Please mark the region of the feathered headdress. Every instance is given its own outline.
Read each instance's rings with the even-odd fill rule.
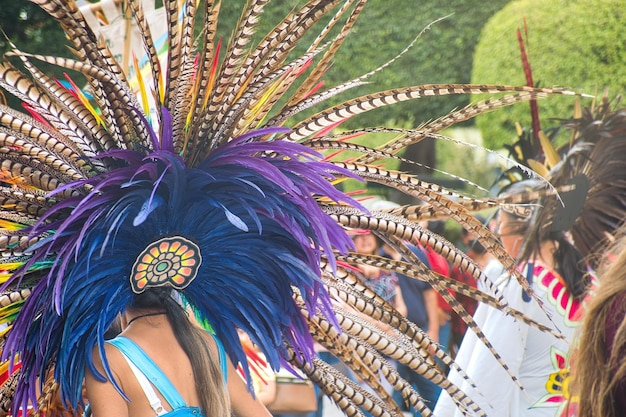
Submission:
[[[606,95],[589,107],[579,108],[575,116],[561,121],[560,128],[571,135],[569,141],[557,150],[550,150],[552,168],[549,172],[548,178],[553,185],[572,189],[562,194],[562,201],[552,198],[540,201],[544,208],[537,220],[539,237],[550,231],[569,231],[576,246],[592,266],[597,266],[598,256],[612,239],[614,234],[626,218],[625,183],[626,166],[623,159],[626,154],[626,108],[620,107],[621,96],[612,100]]]
[[[418,221],[429,216],[450,217],[477,233],[481,242],[513,270],[514,261],[507,257],[495,238],[470,212],[499,202],[468,199],[409,175],[380,169],[378,160],[394,157],[403,148],[477,114],[522,101],[568,91],[488,85],[423,85],[378,92],[340,102],[295,122],[293,117],[358,85],[376,71],[319,92],[316,87],[363,8],[365,1],[312,0],[290,13],[253,47],[251,38],[267,0],[248,1],[223,56],[215,36],[220,3],[205,1],[203,16],[196,16],[196,1],[165,1],[168,53],[162,63],[139,1],[129,1],[149,63],[148,83],[137,70],[139,93],[133,92],[127,75],[102,41],[93,32],[72,0],[31,0],[61,23],[76,56],[70,59],[26,54],[15,48],[11,55],[22,69],[6,60],[0,67],[0,86],[23,101],[31,116],[0,105],[0,144],[2,179],[0,212],[4,318],[11,324],[3,343],[3,360],[19,360],[22,366],[2,388],[2,406],[21,407],[37,402],[38,387],[52,371],[66,403],[75,408],[80,402],[85,365],[94,371],[91,354],[95,346],[103,350],[104,334],[134,294],[153,286],[171,285],[213,327],[234,363],[246,363],[236,329],[246,331],[275,368],[286,362],[300,368],[349,414],[400,412],[378,383],[378,368],[415,408],[429,413],[418,394],[389,365],[379,351],[413,368],[447,390],[463,409],[478,411],[473,402],[450,383],[434,363],[432,353],[451,367],[454,362],[420,330],[359,282],[348,265],[373,264],[430,282],[477,333],[481,331],[446,289],[476,298],[529,322],[522,314],[510,309],[502,298],[489,296],[428,271],[407,253],[405,262],[350,253],[351,243],[343,227],[370,229],[401,247],[404,239],[425,243],[480,279],[480,269],[450,242],[419,227]],[[431,95],[505,93],[502,97],[479,102],[414,129],[370,127],[332,135],[329,130],[348,118],[390,104]],[[401,190],[428,204],[369,212],[335,187],[337,181],[354,176]],[[41,61],[80,72],[86,77],[95,107],[76,89],[66,89],[40,71],[32,62]],[[314,339],[351,366],[380,396],[371,396],[313,356]],[[371,132],[394,132],[398,138],[375,149],[349,143],[345,140]],[[350,312],[331,305],[332,297],[399,330],[395,339]],[[301,56],[291,53],[316,23],[326,18],[327,24]],[[325,158],[324,151],[360,151],[364,156],[346,161]],[[198,19],[203,27],[196,41],[193,28]]]
[[[580,101],[576,100],[573,118],[559,120],[545,132],[541,130],[537,100],[530,100],[532,127],[529,131],[518,125],[518,141],[505,147],[518,164],[503,172],[491,189],[492,195],[496,195],[511,184],[528,177],[528,167],[549,181],[549,190],[546,182],[534,182],[534,190],[525,195],[518,195],[517,201],[526,204],[502,206],[505,210],[510,207],[512,214],[529,221],[529,238],[537,242],[545,240],[552,232],[566,232],[587,262],[593,267],[597,266],[599,255],[609,242],[626,217],[626,203],[624,199],[626,186],[623,182],[626,166],[623,162],[626,155],[626,110],[620,107],[622,99],[620,95],[611,101],[607,92],[598,101],[594,100],[590,106],[581,106]],[[524,72],[529,86],[534,85],[532,71],[526,52],[527,27],[524,20],[524,29],[517,32]],[[563,136],[568,134],[569,138],[563,142]],[[559,140],[563,145],[555,147]],[[529,255],[525,250],[521,257]]]

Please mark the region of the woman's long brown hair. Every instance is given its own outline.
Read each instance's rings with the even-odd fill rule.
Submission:
[[[621,383],[626,383],[626,361],[622,356],[626,348],[626,236],[623,230],[616,244],[605,253],[616,258],[606,261],[599,272],[599,285],[594,294],[590,296],[589,304],[586,309],[579,341],[572,358],[573,379],[572,384],[572,394],[578,396],[579,417],[623,417],[625,410],[619,410],[616,400]],[[609,320],[618,323],[613,345],[609,352],[606,339]]]

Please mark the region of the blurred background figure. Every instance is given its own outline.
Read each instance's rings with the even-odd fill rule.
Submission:
[[[429,324],[427,332],[432,339],[438,342],[441,347],[444,351],[449,352],[449,346],[451,335],[451,318],[454,313],[451,307],[439,293],[435,292],[437,301],[437,324],[432,326]],[[450,265],[446,258],[428,246],[422,246],[430,265],[431,270],[445,277],[451,277]],[[430,221],[426,222],[422,222],[421,225],[437,235],[444,236],[445,232],[445,222],[441,221]]]
[[[404,316],[406,316],[406,308],[400,287],[397,275],[393,272],[369,265],[360,265],[356,272],[358,277],[370,288],[389,303]],[[379,255],[381,245],[379,239],[373,234],[367,231],[358,231],[353,237],[356,252],[368,255]]]

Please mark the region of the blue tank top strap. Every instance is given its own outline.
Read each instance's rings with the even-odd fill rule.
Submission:
[[[162,417],[204,417],[204,415],[199,407],[186,407],[174,410],[173,410],[161,416]]]
[[[186,404],[176,389],[167,377],[147,354],[133,341],[123,336],[119,336],[107,342],[119,349],[123,353],[135,364],[163,396],[170,406],[174,409],[186,407]]]

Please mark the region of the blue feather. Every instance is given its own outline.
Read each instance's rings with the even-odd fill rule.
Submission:
[[[141,207],[138,214],[134,218],[132,223],[134,227],[141,225],[148,217],[152,212],[165,203],[165,201],[159,196],[155,196],[155,197],[144,202]]]

